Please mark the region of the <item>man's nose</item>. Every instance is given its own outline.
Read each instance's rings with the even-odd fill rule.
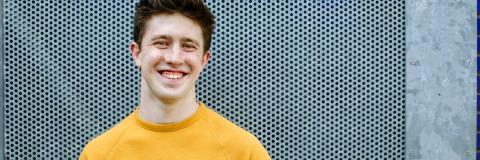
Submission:
[[[165,61],[170,64],[175,64],[173,65],[181,64],[182,62],[181,47],[179,45],[175,45],[171,48],[170,52],[165,55]]]

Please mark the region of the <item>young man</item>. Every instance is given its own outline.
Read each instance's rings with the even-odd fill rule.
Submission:
[[[136,110],[118,124],[93,140],[86,145],[80,156],[80,160],[103,160],[107,159],[116,160],[207,160],[266,160],[271,159],[262,145],[253,135],[224,118],[203,104],[196,101],[195,84],[201,72],[209,61],[211,36],[214,28],[214,17],[201,0],[141,0],[136,7],[134,22],[134,40],[129,47],[136,66],[141,70],[141,92],[139,105]]]

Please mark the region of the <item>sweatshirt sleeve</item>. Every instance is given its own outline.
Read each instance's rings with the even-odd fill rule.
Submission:
[[[79,160],[88,160],[85,152],[87,151],[83,150],[80,155],[79,158]]]
[[[271,158],[268,153],[267,151],[260,142],[256,139],[256,143],[253,144],[252,148],[252,152],[249,159],[252,160],[271,160]]]

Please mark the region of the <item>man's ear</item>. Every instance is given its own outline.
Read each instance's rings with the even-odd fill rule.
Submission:
[[[208,63],[209,60],[211,56],[211,51],[209,50],[203,54],[202,59],[202,65],[204,69],[205,67]]]
[[[140,56],[141,52],[140,47],[136,42],[131,42],[130,46],[130,50],[131,54],[136,66],[139,67],[141,66],[141,61]]]

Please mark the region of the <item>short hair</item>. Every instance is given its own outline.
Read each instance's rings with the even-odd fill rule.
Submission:
[[[143,36],[145,29],[147,23],[153,16],[161,14],[171,14],[178,13],[191,19],[198,24],[201,28],[204,41],[204,50],[205,52],[209,50],[211,45],[212,34],[215,27],[215,18],[208,8],[203,2],[202,0],[140,0],[137,4],[135,8],[133,37],[135,42],[140,46],[141,46]]]

